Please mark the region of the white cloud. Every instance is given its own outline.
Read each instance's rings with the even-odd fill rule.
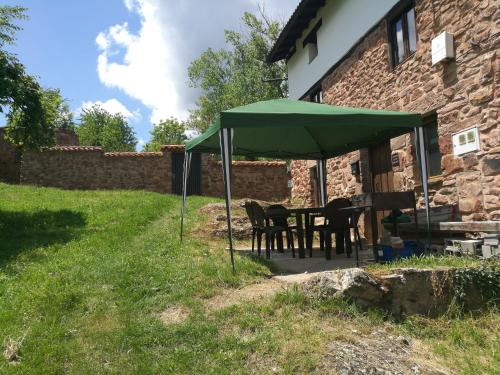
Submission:
[[[100,80],[107,86],[120,89],[129,96],[140,101],[152,111],[150,120],[154,123],[171,116],[185,119],[188,115],[188,108],[193,108],[198,92],[188,86],[187,70],[189,63],[207,48],[221,48],[224,44],[224,29],[241,29],[240,19],[244,11],[256,11],[261,0],[212,0],[208,1],[192,0],[173,1],[157,0],[124,0],[124,4],[129,11],[138,15],[140,19],[140,29],[136,32],[131,31],[127,23],[117,24],[98,34],[96,41],[99,51],[97,69]],[[286,19],[299,0],[274,0],[266,3],[266,9],[277,18]]]
[[[140,111],[138,110],[131,111],[124,105],[118,100],[113,98],[104,102],[100,101],[94,101],[96,102],[88,101],[84,101],[80,107],[76,112],[77,118],[81,114],[82,110],[90,108],[94,105],[98,105],[112,114],[122,114],[127,120],[134,121],[138,121],[141,117]]]

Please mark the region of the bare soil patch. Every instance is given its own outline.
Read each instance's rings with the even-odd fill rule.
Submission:
[[[183,307],[175,306],[170,306],[165,310],[158,315],[159,319],[166,325],[170,325],[183,323],[184,321],[188,319],[191,313],[189,309]]]
[[[209,219],[207,223],[207,227],[204,232],[210,237],[223,238],[227,238],[227,220],[225,203],[210,203],[200,208],[199,212],[203,214],[209,215]],[[244,205],[248,199],[233,200],[231,205],[232,213],[232,220],[233,238],[236,240],[247,240],[251,238],[251,231],[252,227],[245,210]],[[274,203],[263,201],[256,201],[265,208]],[[279,202],[277,203],[284,204],[283,202]]]
[[[249,285],[239,289],[226,291],[222,294],[213,297],[205,301],[205,307],[210,311],[215,311],[238,304],[257,299],[269,298],[281,291],[285,290],[288,284],[274,278],[271,278],[259,283]]]

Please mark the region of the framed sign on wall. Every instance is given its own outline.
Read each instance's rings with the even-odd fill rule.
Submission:
[[[473,127],[454,134],[452,135],[452,139],[454,155],[458,156],[469,152],[478,151],[480,148],[480,144],[479,135],[477,127]]]

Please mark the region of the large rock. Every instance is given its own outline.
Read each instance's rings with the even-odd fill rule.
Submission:
[[[381,307],[386,304],[386,298],[389,291],[372,276],[359,268],[352,268],[343,270],[324,272],[305,283],[303,287],[305,294],[311,297],[327,298],[330,297],[346,297],[363,307],[377,306]]]
[[[391,292],[391,301],[388,309],[395,315],[408,314],[416,314],[428,316],[434,316],[444,313],[448,309],[453,297],[452,288],[452,284],[453,272],[448,269],[436,270],[415,269],[411,268],[395,270],[393,274],[383,277],[383,281],[386,286]]]
[[[364,308],[373,307],[382,308],[397,316],[404,315],[421,315],[434,317],[443,314],[448,311],[455,297],[454,275],[457,270],[453,268],[431,269],[420,269],[410,268],[393,270],[391,274],[377,278],[359,268],[323,272],[305,282],[302,286],[304,293],[310,298],[333,298],[337,297],[346,298]],[[474,310],[482,308],[488,301],[474,285],[469,285],[466,289],[462,301],[466,310]],[[468,272],[468,269],[461,269],[461,272]]]

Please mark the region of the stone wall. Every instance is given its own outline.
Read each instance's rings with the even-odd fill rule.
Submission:
[[[234,198],[250,198],[262,200],[281,201],[289,198],[290,194],[290,190],[288,187],[288,176],[286,163],[282,162],[264,161],[234,161],[232,169],[232,194]],[[202,159],[202,191],[204,195],[213,196],[224,196],[224,189],[221,162],[214,159],[206,154]]]
[[[439,145],[442,156],[442,175],[430,179],[431,205],[458,204],[462,220],[500,220],[500,129],[498,123],[500,106],[499,89],[500,82],[499,77],[498,35],[492,35],[499,31],[500,13],[498,2],[490,0],[473,1],[427,0],[416,0],[418,42],[417,51],[400,65],[393,69],[390,62],[386,20],[384,20],[362,39],[345,60],[322,80],[323,100],[328,104],[424,113],[436,112],[438,123]],[[328,189],[329,197],[349,196],[355,193],[371,190],[369,172],[369,159],[367,149],[328,161]],[[399,153],[400,166],[393,169],[395,190],[420,189],[418,169],[414,159],[414,139],[412,133],[391,140],[392,153]],[[457,60],[431,66],[431,39],[445,30],[454,35]],[[453,155],[451,138],[453,133],[475,126],[480,130],[481,151],[457,157]],[[293,196],[309,201],[310,172],[305,161],[292,162]],[[351,175],[349,162],[361,160],[361,178],[357,180]],[[480,47],[472,46],[480,41]]]
[[[76,146],[64,146],[52,148],[42,152],[25,152],[22,157],[21,180],[22,184],[57,187],[67,189],[140,189],[162,193],[169,193],[171,189],[171,177],[170,172],[171,154],[159,152],[145,153],[126,152],[118,153],[104,153],[100,147]]]
[[[55,147],[39,153],[27,152],[22,155],[21,183],[33,185],[57,187],[67,189],[135,189],[164,193],[172,193],[172,153],[184,152],[184,146],[163,146],[162,152],[129,152],[105,153],[100,147],[74,146]],[[248,198],[268,200],[283,200],[289,197],[287,165],[283,162],[250,162],[236,161],[233,165],[232,188],[234,198]],[[202,154],[202,195],[224,197],[224,189],[221,163],[210,156]]]
[[[19,183],[20,173],[21,159],[21,155],[19,151],[9,142],[4,138],[4,128],[0,128],[0,182],[13,183]]]
[[[13,184],[20,183],[21,165],[21,152],[13,145],[5,139],[5,128],[0,128],[0,181]],[[57,129],[55,132],[55,143],[62,146],[79,145],[79,138],[73,130],[67,129]]]

